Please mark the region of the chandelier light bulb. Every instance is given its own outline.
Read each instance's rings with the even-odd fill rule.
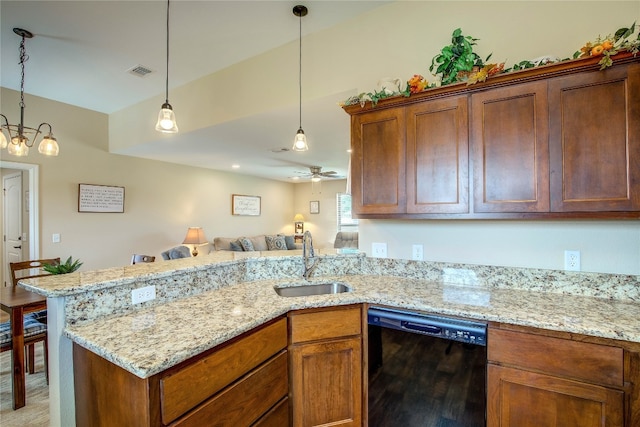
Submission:
[[[38,153],[48,156],[57,156],[59,152],[59,147],[56,138],[55,139],[51,133],[45,137],[40,143],[38,147]]]
[[[2,149],[7,148],[8,142],[6,137],[2,131],[0,131],[0,149]]]
[[[9,143],[7,149],[9,154],[21,157],[28,156],[29,152],[29,146],[27,145],[28,139],[25,137],[15,136],[17,137],[12,138],[10,145]]]

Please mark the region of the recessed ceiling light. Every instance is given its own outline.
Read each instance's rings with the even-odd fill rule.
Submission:
[[[240,168],[240,165],[238,164],[234,164],[231,166],[233,169],[237,169]]]

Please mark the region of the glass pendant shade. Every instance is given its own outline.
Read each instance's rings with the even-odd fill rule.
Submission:
[[[26,137],[22,136],[23,137],[17,136],[12,139],[10,145],[9,143],[7,149],[9,154],[16,156],[27,156],[29,153],[29,148],[27,144],[28,140]]]
[[[8,142],[4,133],[0,131],[0,149],[2,149],[7,148]]]
[[[56,138],[54,138],[52,134],[49,134],[41,141],[38,147],[38,153],[48,156],[57,156],[59,152],[59,147]]]
[[[306,137],[302,128],[299,128],[295,137],[293,147],[293,151],[305,151],[309,150],[307,142]]]
[[[178,129],[176,121],[175,114],[170,104],[166,103],[163,104],[158,116],[158,120],[155,129],[158,131],[165,133],[177,133]]]

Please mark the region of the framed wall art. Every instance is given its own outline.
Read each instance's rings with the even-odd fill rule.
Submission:
[[[253,216],[259,216],[261,212],[261,196],[252,196],[232,194],[232,215]]]
[[[319,201],[310,201],[310,213],[313,214],[319,214],[320,208]]]
[[[79,184],[78,201],[78,212],[118,213],[124,213],[124,204],[125,188],[117,186],[96,185],[86,184]]]

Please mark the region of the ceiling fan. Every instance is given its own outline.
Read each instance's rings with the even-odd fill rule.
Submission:
[[[345,177],[339,175],[334,171],[330,171],[322,172],[322,167],[318,166],[309,166],[310,173],[303,174],[303,177],[310,178],[312,182],[317,182],[325,178],[339,179],[343,179]]]

